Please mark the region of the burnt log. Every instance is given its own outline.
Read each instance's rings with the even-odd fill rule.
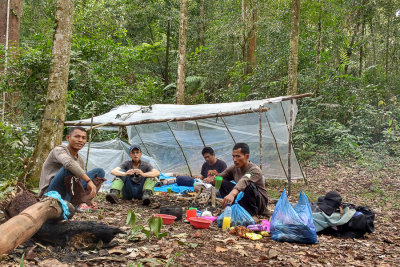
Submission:
[[[91,248],[96,246],[101,241],[105,244],[109,243],[117,233],[125,233],[120,228],[112,227],[102,223],[91,221],[63,221],[55,224],[51,223],[45,223],[34,236],[35,239],[43,243],[50,243],[54,245],[74,247],[78,249]]]

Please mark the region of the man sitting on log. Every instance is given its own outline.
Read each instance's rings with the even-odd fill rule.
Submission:
[[[110,174],[117,176],[118,178],[114,180],[111,186],[110,193],[106,195],[106,200],[112,203],[117,203],[121,191],[123,199],[131,200],[132,198],[137,199],[143,199],[143,205],[148,205],[151,203],[151,199],[155,182],[153,179],[146,179],[156,177],[160,175],[160,172],[149,163],[141,161],[142,152],[140,146],[136,145],[132,145],[130,148],[130,156],[132,160],[125,161],[118,167],[112,170]]]
[[[75,205],[78,205],[84,202],[89,205],[95,205],[91,201],[95,196],[104,180],[105,173],[102,168],[96,168],[86,173],[84,170],[84,162],[78,153],[86,143],[87,139],[87,135],[86,130],[82,127],[72,127],[66,137],[68,145],[63,144],[55,147],[49,154],[44,163],[41,174],[39,186],[39,195],[40,197],[45,193],[49,191],[56,191],[60,194],[62,198],[70,202]]]
[[[222,205],[225,207],[228,203],[232,204],[236,196],[242,191],[244,192],[244,196],[238,203],[252,215],[261,215],[267,207],[268,199],[264,181],[261,169],[255,164],[249,161],[249,152],[250,154],[249,146],[245,143],[237,143],[233,148],[232,156],[233,156],[234,165],[230,166],[223,172],[218,175],[223,177],[221,188],[218,190],[223,198]],[[237,182],[235,184],[231,182],[231,181]]]

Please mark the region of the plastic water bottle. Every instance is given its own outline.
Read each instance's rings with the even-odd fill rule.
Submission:
[[[231,224],[231,219],[232,211],[230,203],[229,205],[228,203],[224,211],[224,215],[222,227],[223,230],[228,230],[226,229],[230,228]]]

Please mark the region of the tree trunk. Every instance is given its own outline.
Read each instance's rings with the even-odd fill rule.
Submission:
[[[321,50],[321,42],[322,28],[321,17],[319,17],[318,24],[317,34],[316,49],[316,80],[314,92],[314,97],[317,97],[318,95],[320,84],[320,68]]]
[[[34,184],[38,182],[43,164],[52,148],[61,143],[66,111],[67,97],[68,79],[72,33],[73,18],[74,4],[74,0],[58,0],[56,8],[56,22],[57,24],[53,40],[52,59],[52,64],[50,72],[45,109],[34,151],[29,163],[23,176],[24,180]]]
[[[166,45],[165,63],[164,74],[164,84],[166,87],[169,83],[169,57],[170,43],[171,27],[171,23],[170,18],[168,18],[167,25]]]
[[[389,50],[390,32],[390,16],[391,15],[387,14],[387,29],[386,38],[386,42],[385,65],[385,71],[386,79],[388,78],[389,58]]]
[[[243,62],[246,62],[247,58],[246,54],[247,48],[247,36],[246,38],[247,33],[246,32],[247,26],[246,12],[247,14],[246,7],[246,1],[248,0],[242,0],[241,5],[241,23],[242,21],[241,30],[241,40],[242,58]]]
[[[361,78],[363,68],[363,64],[364,50],[363,52],[364,44],[365,26],[365,15],[364,13],[361,29],[361,35],[360,50],[359,67],[359,75]]]
[[[22,0],[4,0],[0,0],[0,43],[4,45],[6,44],[7,26],[8,23],[8,47],[13,47],[18,46],[19,38],[20,27],[20,23],[22,12],[21,13],[22,7]],[[8,1],[10,2],[9,11],[9,20],[7,24],[7,9]]]
[[[7,253],[11,251],[34,235],[47,220],[59,218],[62,212],[57,200],[52,198],[48,198],[29,207],[24,210],[18,215],[10,219],[6,222],[0,225],[0,255]]]
[[[249,4],[250,9],[249,28],[249,35],[248,37],[249,41],[247,51],[247,74],[252,73],[254,69],[256,66],[256,59],[257,37],[257,1],[255,0],[249,0],[250,6]]]
[[[205,45],[204,39],[205,25],[205,0],[201,0],[200,5],[200,17],[199,34],[199,45],[200,47]]]
[[[0,44],[4,45],[5,51],[5,61],[4,66],[0,66],[0,72],[3,71],[6,75],[7,71],[8,59],[8,53],[14,53],[12,48],[17,47],[19,43],[20,27],[20,23],[22,12],[22,0],[0,0]],[[2,101],[3,102],[2,109],[2,121],[6,120],[5,119],[5,114],[10,112],[15,118],[18,113],[19,115],[19,110],[15,108],[12,110],[8,107],[13,107],[18,100],[19,96],[18,92],[14,92],[10,93],[3,92]],[[10,105],[6,106],[9,101]]]
[[[299,33],[300,11],[300,0],[292,0],[292,19],[291,26],[290,49],[289,61],[288,72],[288,84],[287,95],[297,95],[297,81],[298,59],[298,53]]]
[[[376,65],[376,51],[375,38],[373,24],[373,18],[371,18],[370,21],[371,40],[373,53],[373,61],[372,65]]]
[[[181,0],[180,5],[180,25],[179,40],[179,44],[178,51],[179,49],[178,68],[177,87],[176,100],[177,104],[184,104],[185,92],[186,65],[186,57],[187,35],[188,13],[188,0]]]

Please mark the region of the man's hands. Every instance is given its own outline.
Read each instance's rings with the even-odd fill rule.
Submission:
[[[142,170],[138,169],[131,169],[125,172],[125,176],[130,176],[136,174],[140,176],[144,177],[144,172]]]
[[[227,196],[225,196],[222,202],[222,206],[224,207],[228,204],[232,204],[236,196],[238,195],[239,191],[237,189],[233,189]]]
[[[87,182],[87,190],[90,190],[90,198],[94,198],[97,192],[97,190],[96,186],[92,180],[91,180]]]
[[[203,180],[204,183],[208,183],[213,184],[215,183],[215,176],[211,176],[209,177],[208,177],[204,179]]]

